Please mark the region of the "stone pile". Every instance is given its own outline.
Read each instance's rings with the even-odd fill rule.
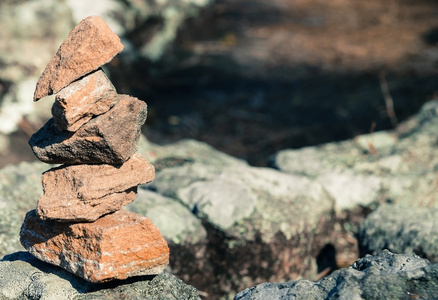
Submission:
[[[128,95],[119,95],[100,67],[113,59],[123,48],[119,38],[100,17],[92,16],[83,20],[74,28],[45,69],[36,87],[34,101],[51,94],[57,94],[52,109],[53,118],[29,139],[29,143],[34,153],[41,161],[52,164],[62,164],[43,173],[42,182],[44,192],[38,202],[36,209],[27,213],[20,232],[20,241],[27,250],[40,260],[57,265],[91,282],[100,282],[117,279],[124,279],[132,276],[157,274],[163,271],[169,261],[168,245],[156,227],[149,219],[121,208],[136,198],[138,185],[153,181],[155,174],[154,167],[141,155],[136,153],[143,123],[146,119],[147,109],[146,103]]]

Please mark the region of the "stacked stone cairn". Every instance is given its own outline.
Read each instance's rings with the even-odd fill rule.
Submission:
[[[92,16],[81,21],[62,44],[43,72],[36,86],[34,101],[51,94],[56,94],[52,112],[53,117],[29,139],[29,143],[38,159],[45,163],[62,165],[48,170],[42,175],[43,194],[38,201],[37,208],[27,213],[20,232],[20,240],[23,246],[38,259],[61,267],[91,282],[100,282],[142,275],[160,274],[169,263],[169,247],[159,231],[148,218],[127,211],[121,208],[135,199],[138,185],[152,181],[155,175],[154,168],[142,155],[136,153],[143,123],[146,119],[147,109],[146,103],[128,95],[119,95],[100,67],[111,61],[123,48],[119,38],[100,17]]]

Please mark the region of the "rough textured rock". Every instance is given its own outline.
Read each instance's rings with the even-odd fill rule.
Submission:
[[[435,129],[438,124],[438,101],[431,101],[424,105],[418,114],[403,123],[393,132],[378,132],[371,134],[357,137],[356,139],[293,150],[284,150],[275,155],[273,162],[274,166],[284,172],[312,178],[324,186],[331,194],[335,200],[338,212],[354,209],[358,205],[369,207],[388,201],[406,205],[438,207],[438,198],[436,193],[431,192],[436,185],[436,176],[434,170],[438,169],[438,152],[434,144],[436,140],[436,134]]]
[[[52,109],[52,113],[55,124],[59,130],[74,132],[78,130],[83,124],[87,122],[93,117],[104,113],[114,106],[119,99],[118,95],[114,87],[103,71],[99,69],[62,89],[56,96]]]
[[[358,240],[362,255],[369,254],[374,254],[384,249],[397,253],[416,254],[433,262],[438,262],[438,221],[436,217],[438,213],[438,208],[391,205],[383,205],[367,217],[361,225],[358,234]]]
[[[353,299],[357,300],[366,299],[434,299],[438,293],[438,264],[432,265],[426,260],[413,255],[396,255],[386,250],[374,256],[367,256],[358,260],[349,268],[345,268],[334,272],[330,275],[316,282],[304,280],[282,283],[265,283],[245,290],[237,294],[233,299],[238,300],[303,299]]]
[[[56,219],[59,221],[73,221],[77,222],[86,221],[93,221],[105,214],[119,210],[123,206],[133,201],[136,196],[136,186],[152,181],[155,175],[154,168],[141,154],[134,154],[129,160],[122,164],[116,165],[110,165],[106,164],[98,165],[65,165],[46,171],[43,175],[42,180],[44,193],[38,202],[37,210],[38,216],[42,219]]]
[[[61,267],[91,282],[102,282],[117,279],[125,279],[132,276],[158,274],[166,267],[169,261],[169,250],[166,242],[156,227],[149,219],[128,211],[121,210],[103,217],[92,223],[64,223],[53,221],[40,221],[36,214],[36,210],[31,210],[26,216],[20,234],[20,241],[27,250],[37,258]]]
[[[206,242],[207,234],[205,229],[202,225],[201,220],[194,215],[187,207],[175,199],[163,196],[155,192],[146,189],[147,185],[138,189],[137,199],[124,207],[128,210],[148,217],[158,228],[167,241],[171,241],[174,245],[192,245]],[[171,255],[177,255],[175,252]]]
[[[118,36],[114,34],[101,17],[95,16],[91,16],[80,22],[72,31],[67,38],[62,44],[52,59],[45,68],[38,82],[34,95],[34,102],[45,96],[54,94],[75,80],[89,73],[107,63],[117,54],[121,52],[123,47]]]
[[[260,282],[260,275],[271,280],[294,279],[303,276],[311,277],[317,275],[317,266],[315,258],[324,246],[330,242],[330,234],[333,230],[333,200],[319,184],[302,177],[285,174],[271,169],[246,167],[238,163],[228,167],[214,167],[194,162],[180,166],[170,167],[157,172],[156,179],[146,186],[159,193],[179,200],[201,219],[206,229],[209,242],[206,255],[200,257],[193,265],[182,268],[181,274],[191,273],[193,278],[199,278],[196,282],[197,289],[210,291],[222,289],[222,293],[232,293],[252,283]],[[208,278],[204,272],[205,268],[212,268]],[[227,274],[218,278],[212,275],[216,273]],[[242,270],[246,270],[244,274],[242,279]]]
[[[122,163],[137,151],[142,126],[146,119],[147,111],[146,103],[136,98],[125,95],[121,95],[121,100],[111,109],[107,112],[91,120],[85,124],[77,131],[73,133],[59,131],[54,124],[53,119],[49,120],[41,129],[32,136],[29,142],[35,155],[42,161],[47,163],[90,164],[106,163],[111,164]]]
[[[168,273],[164,272],[156,276],[142,276],[116,282],[96,284],[90,283],[58,267],[40,261],[27,252],[18,252],[5,256],[0,262],[0,299],[44,299],[48,300],[69,299],[77,300],[82,299],[131,299],[138,300],[147,298],[155,300],[162,299],[172,299],[177,300],[184,299],[191,300],[200,299],[198,293],[194,287],[185,284],[174,276]]]

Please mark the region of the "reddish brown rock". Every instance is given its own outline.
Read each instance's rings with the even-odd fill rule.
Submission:
[[[59,130],[74,132],[93,117],[104,113],[114,106],[119,99],[118,95],[114,87],[103,71],[99,69],[62,89],[56,96],[55,101],[52,107],[52,113],[55,124]]]
[[[133,154],[137,151],[142,126],[146,119],[147,111],[146,103],[136,98],[125,95],[120,95],[120,101],[111,109],[107,112],[92,119],[74,133],[60,131],[54,124],[53,118],[51,119],[38,131],[30,138],[29,143],[35,155],[43,162],[57,164],[98,164],[103,163],[112,164],[123,163]]]
[[[124,279],[132,276],[157,274],[162,272],[169,262],[169,250],[166,242],[156,227],[149,219],[134,213],[123,210],[105,216],[92,223],[65,223],[49,220],[43,221],[38,218],[35,209],[27,213],[20,232],[20,240],[22,245],[32,254],[41,260],[61,267],[91,282],[100,282],[118,279]]]
[[[132,156],[129,160],[122,164],[114,165],[103,164],[97,165],[66,165],[48,170],[43,174],[42,181],[44,192],[43,196],[39,198],[37,209],[38,216],[42,219],[55,219],[59,221],[69,222],[94,221],[103,215],[109,213],[119,210],[123,206],[133,201],[136,196],[136,186],[149,182],[153,180],[155,175],[154,168],[142,155],[137,153]]]
[[[101,17],[95,16],[90,16],[81,21],[72,31],[67,38],[61,45],[57,52],[48,64],[42,74],[37,84],[34,96],[34,102],[45,96],[53,94],[57,92],[77,79],[97,69],[112,60],[113,57],[122,51],[123,47],[119,38],[108,26]]]

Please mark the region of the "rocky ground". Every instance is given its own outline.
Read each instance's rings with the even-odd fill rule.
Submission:
[[[153,183],[142,188],[131,210],[149,216],[169,242],[171,249],[171,272],[209,299],[232,298],[236,293],[259,283],[301,279],[319,280],[339,268],[348,266],[367,253],[378,254],[384,247],[396,253],[414,253],[436,264],[436,249],[433,212],[436,208],[437,169],[436,136],[438,106],[435,101],[437,57],[436,53],[437,4],[433,1],[292,1],[218,1],[201,9],[198,17],[188,17],[188,23],[179,29],[178,37],[157,61],[144,55],[144,42],[165,26],[168,18],[141,19],[137,14],[139,28],[126,26],[126,37],[136,50],[118,58],[107,70],[120,93],[132,94],[148,102],[149,115],[141,150],[156,167],[158,176]],[[33,208],[41,192],[40,174],[49,167],[36,162],[8,166],[0,171],[0,256],[22,250],[18,242],[19,227],[27,210]],[[2,48],[0,80],[3,110],[32,92],[35,83],[30,79],[47,63],[29,59],[20,64]],[[18,121],[18,130],[0,136],[2,149],[1,166],[35,160],[27,144],[28,137],[42,125],[46,116],[27,111],[26,117]],[[52,37],[39,53],[50,52],[64,29],[59,25],[48,29]],[[64,19],[76,23],[65,5],[46,0],[44,4],[66,15]],[[335,274],[325,281],[326,287],[335,278],[355,272],[350,270]],[[31,42],[25,37],[18,41],[30,49],[41,36]],[[0,14],[8,12],[2,7]]]

